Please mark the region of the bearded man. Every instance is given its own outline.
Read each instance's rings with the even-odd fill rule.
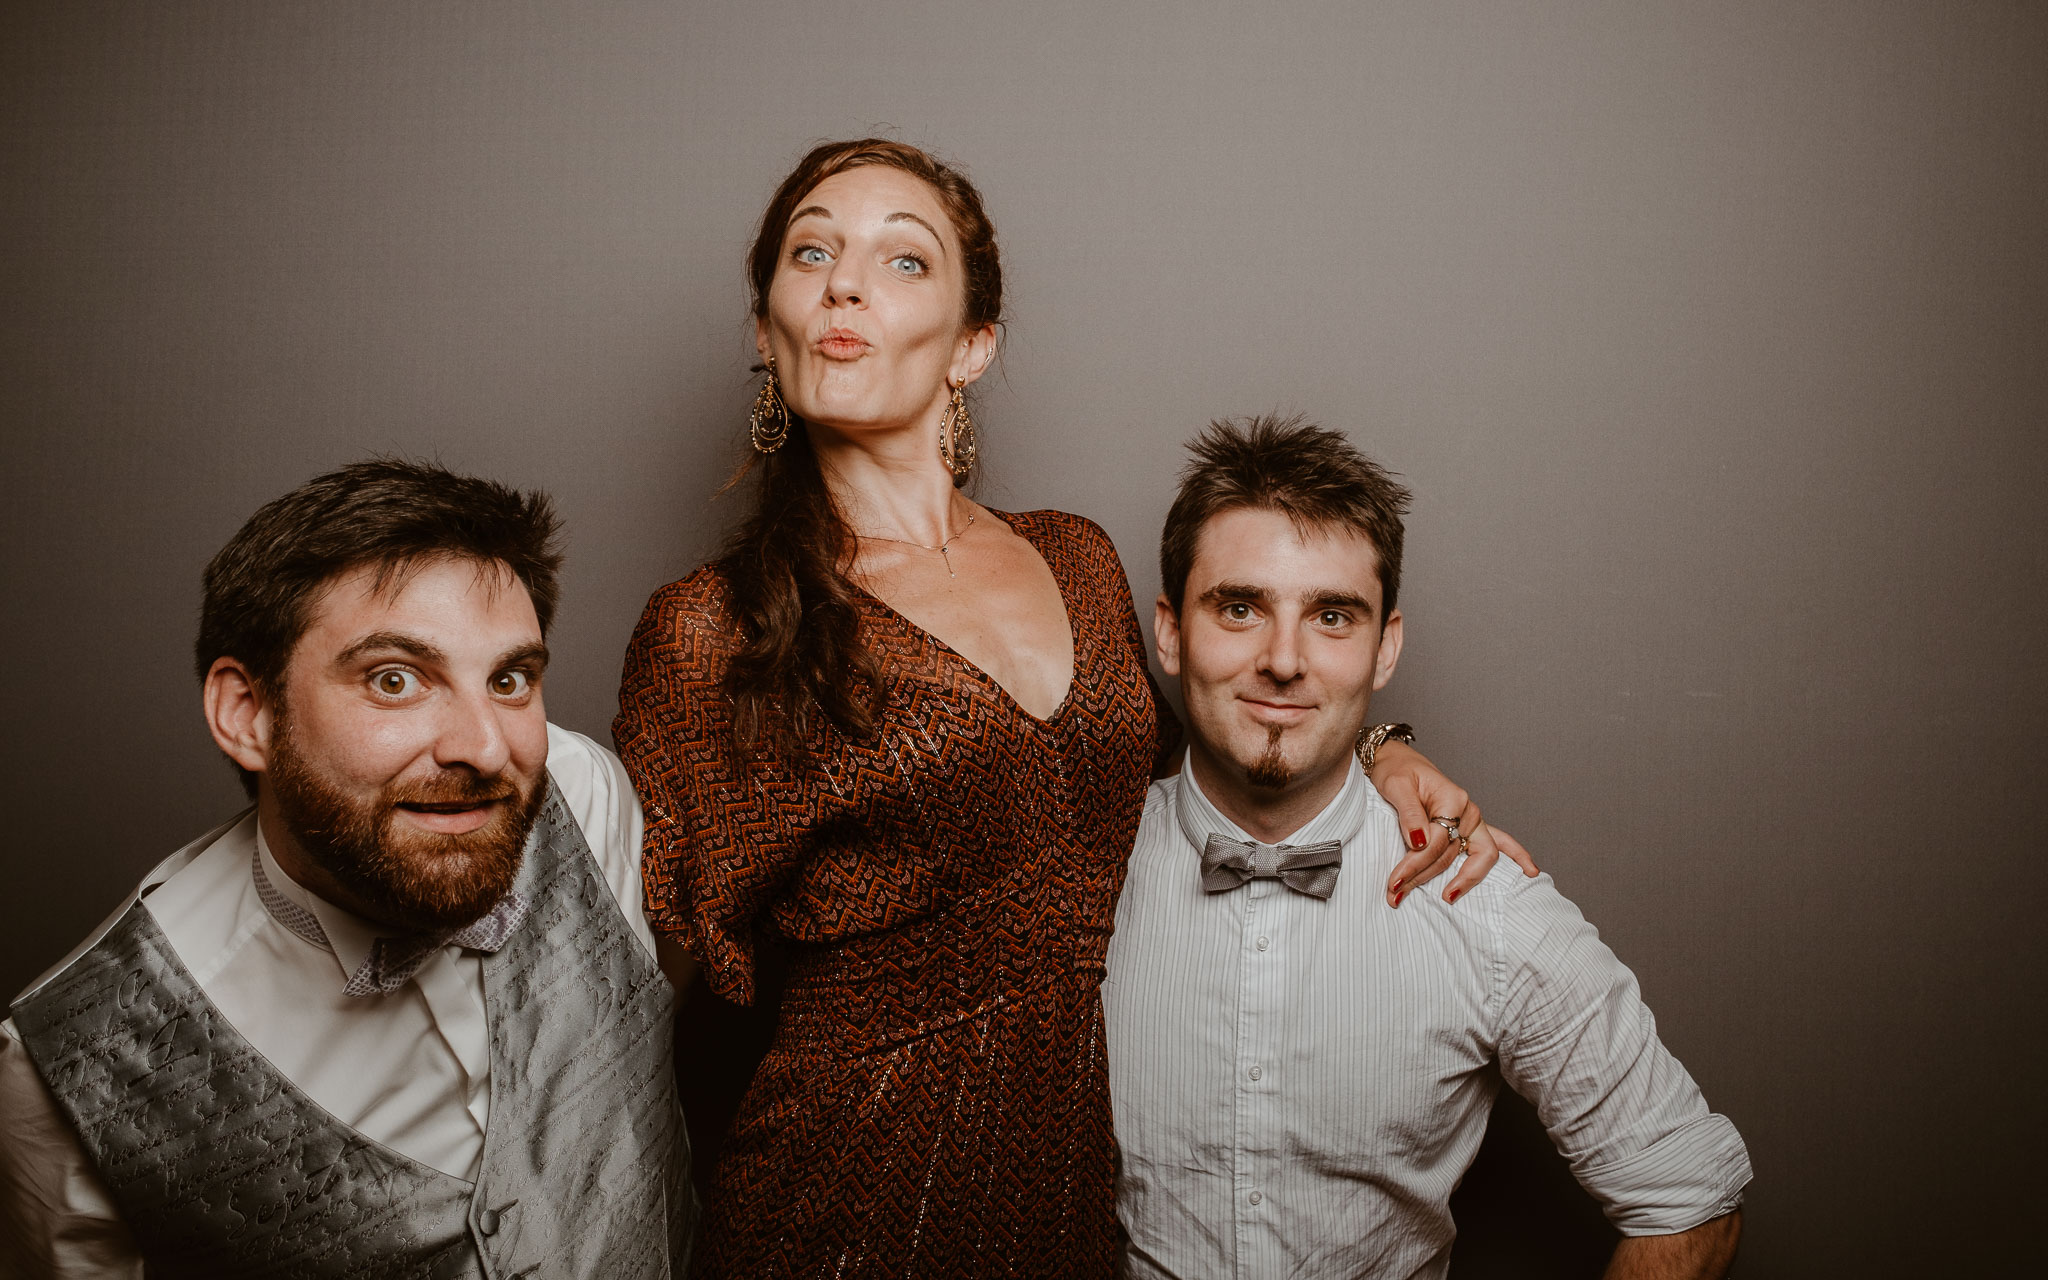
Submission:
[[[208,566],[197,656],[207,725],[255,804],[159,864],[94,936],[14,1002],[0,1040],[0,1259],[29,1274],[184,1276],[668,1276],[684,1270],[695,1209],[671,1067],[674,991],[658,968],[640,897],[640,811],[618,760],[586,738],[548,725],[541,696],[559,558],[548,499],[431,467],[380,459],[326,474],[259,510]]]

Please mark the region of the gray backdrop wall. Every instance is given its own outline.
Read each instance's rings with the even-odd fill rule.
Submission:
[[[548,704],[559,721],[603,738],[623,643],[647,592],[697,563],[735,512],[711,495],[735,459],[750,391],[741,256],[777,178],[811,141],[881,129],[963,160],[984,189],[1001,230],[1014,302],[1004,364],[981,409],[993,505],[1082,511],[1113,534],[1143,601],[1157,590],[1153,550],[1181,440],[1211,416],[1284,407],[1339,425],[1414,484],[1407,661],[1382,704],[1535,851],[1640,976],[1667,1040],[1748,1138],[1756,1166],[1743,1275],[1996,1274],[2028,1255],[2041,1192],[2042,871],[2048,351],[2048,9],[2029,3],[1175,3],[87,4],[10,4],[0,26],[6,614],[0,987],[13,992],[78,938],[148,865],[240,803],[202,730],[188,657],[202,563],[253,508],[318,471],[375,450],[429,456],[558,494],[573,534]],[[1550,1250],[1498,1226],[1549,1202],[1508,1176],[1468,1216],[1501,1246],[1461,1257],[1460,1275],[1537,1274]]]

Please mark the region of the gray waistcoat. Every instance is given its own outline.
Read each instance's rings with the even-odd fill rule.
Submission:
[[[671,1073],[674,993],[630,930],[553,783],[517,879],[531,911],[511,940],[483,963],[491,1058],[491,1113],[475,1187],[403,1156],[334,1119],[267,1062],[207,999],[140,901],[78,960],[11,1010],[26,1049],[110,1190],[154,1277],[606,1277],[655,1279],[683,1273],[696,1206],[687,1177],[688,1149]]]

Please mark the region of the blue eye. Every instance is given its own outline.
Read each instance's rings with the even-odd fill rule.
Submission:
[[[812,245],[800,246],[793,251],[792,256],[793,260],[804,265],[820,265],[829,260],[829,255],[822,248]]]
[[[929,268],[923,259],[913,254],[901,254],[890,260],[889,265],[903,274],[910,275],[922,274]]]

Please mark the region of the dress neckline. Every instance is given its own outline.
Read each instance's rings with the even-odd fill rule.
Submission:
[[[1031,545],[1052,576],[1059,592],[1070,645],[1071,665],[1069,681],[1060,702],[1044,717],[1035,716],[992,674],[857,582],[849,584],[877,609],[891,617],[984,682],[1021,717],[1036,726],[1049,726],[1061,719],[1072,706],[1080,677],[1081,637],[1075,625],[1076,608],[1071,582],[1034,534],[1041,522],[1032,517],[1038,513],[1011,513],[983,507]]]

